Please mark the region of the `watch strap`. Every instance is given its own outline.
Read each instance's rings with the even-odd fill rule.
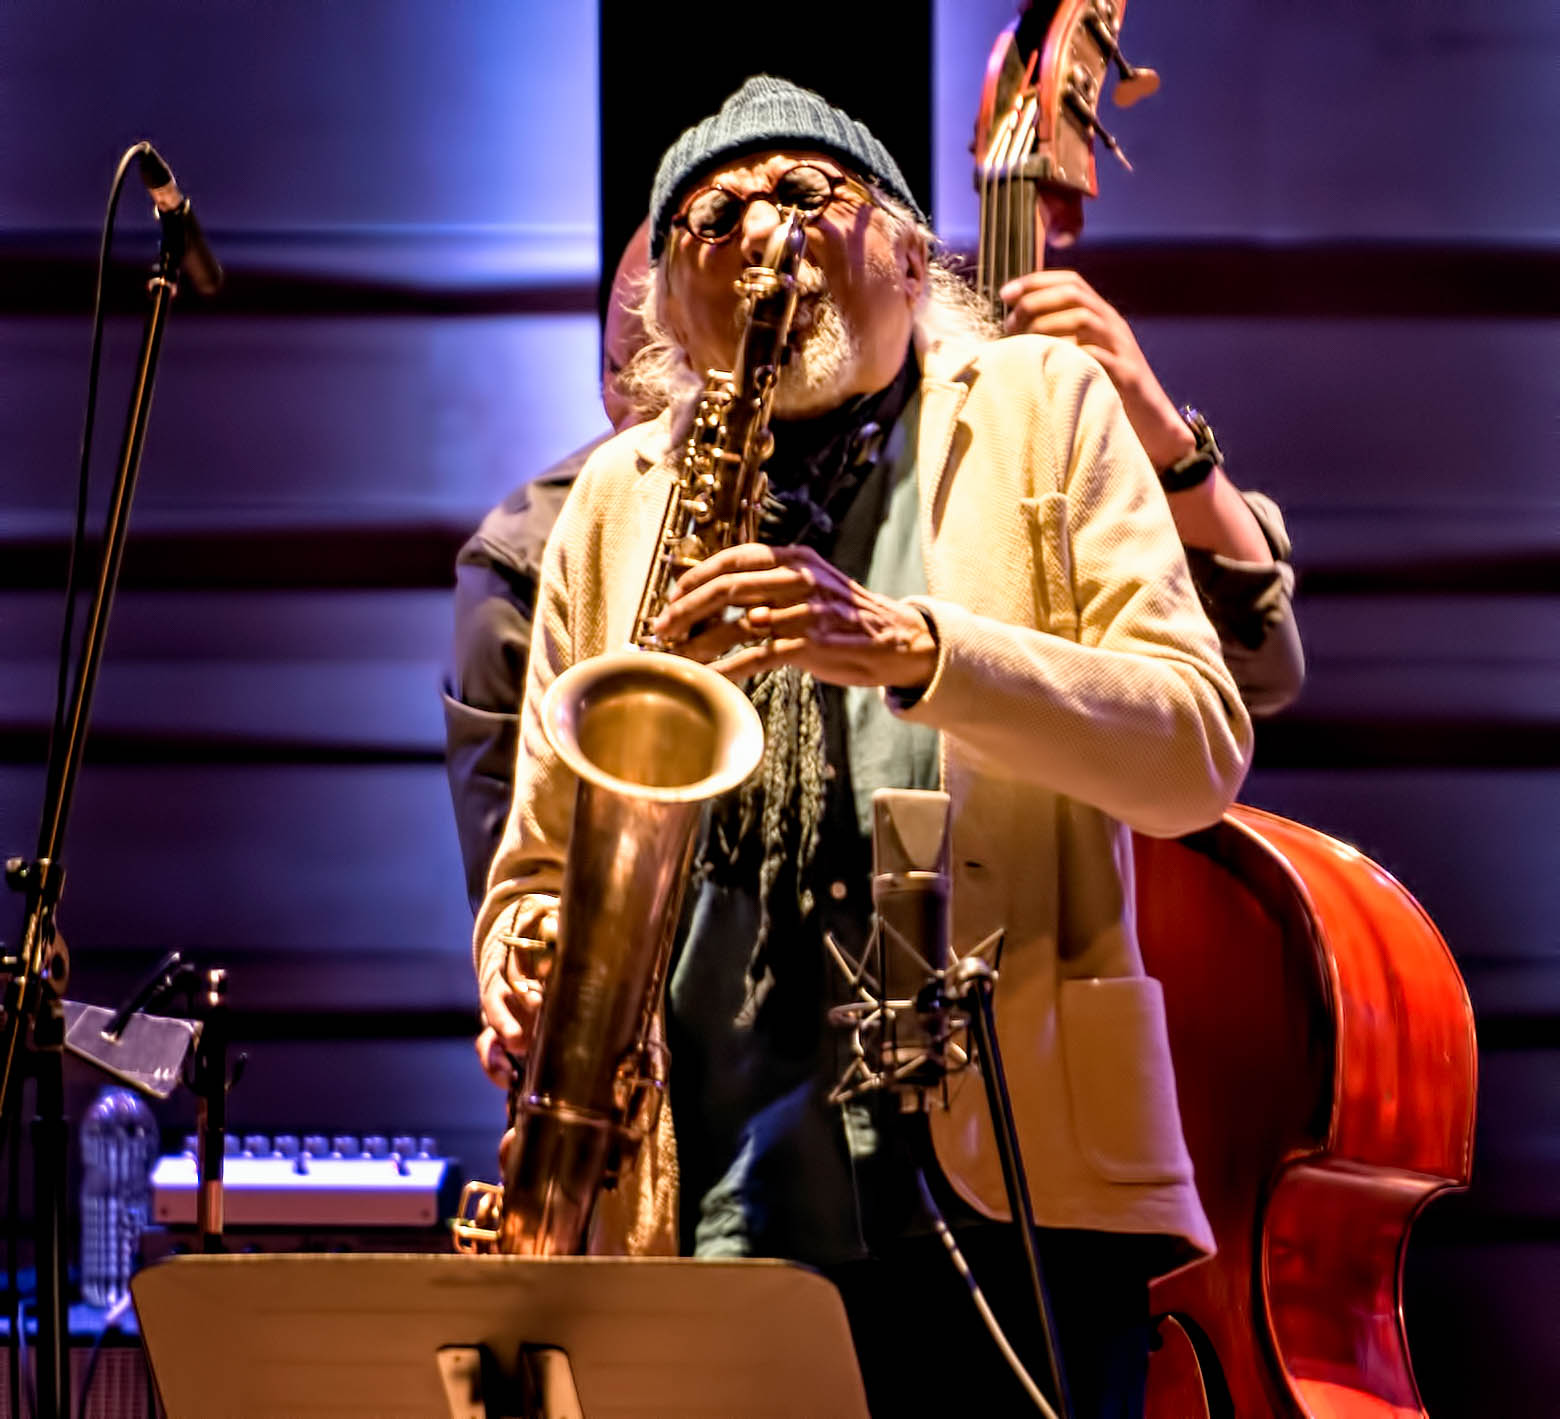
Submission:
[[[1223,455],[1207,419],[1192,406],[1184,406],[1178,411],[1195,437],[1194,446],[1189,452],[1158,474],[1163,489],[1168,493],[1180,492],[1202,485],[1224,462]]]

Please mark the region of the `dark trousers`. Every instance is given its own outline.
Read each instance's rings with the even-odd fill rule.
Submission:
[[[994,1344],[940,1239],[922,1235],[893,1244],[881,1257],[825,1270],[843,1296],[873,1419],[945,1414],[1024,1417],[1038,1412]],[[1142,1419],[1150,1334],[1148,1299],[1150,1245],[1145,1238],[1098,1232],[1041,1229],[1039,1233],[1041,1264],[1048,1287],[1075,1419]],[[958,1243],[1004,1333],[1043,1392],[1051,1394],[1049,1374],[1019,1239],[1011,1227],[992,1224],[958,1229]]]

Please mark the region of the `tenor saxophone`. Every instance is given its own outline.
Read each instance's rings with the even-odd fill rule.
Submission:
[[[682,572],[725,547],[754,539],[767,482],[762,468],[771,451],[770,412],[797,300],[797,276],[807,233],[800,213],[786,211],[758,265],[747,268],[737,284],[745,315],[732,371],[709,370],[671,489],[627,650],[586,659],[559,675],[544,698],[540,713],[547,743],[578,778],[574,814],[558,909],[557,939],[523,1081],[512,1095],[513,1142],[508,1151],[502,1188],[469,1183],[454,1228],[458,1248],[535,1256],[582,1252],[598,1195],[626,1169],[656,1120],[665,1087],[665,1060],[654,1044],[654,1022],[704,806],[748,777],[763,753],[759,715],[741,690],[712,669],[664,650],[651,627]]]

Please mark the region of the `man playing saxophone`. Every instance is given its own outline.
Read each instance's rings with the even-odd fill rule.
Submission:
[[[659,642],[742,683],[764,720],[764,762],[741,787],[716,802],[696,855],[664,1006],[675,1148],[664,1125],[623,1184],[631,1244],[709,1256],[780,1255],[821,1267],[841,1287],[874,1411],[930,1412],[961,1397],[972,1365],[998,1414],[1021,1406],[938,1243],[919,1226],[912,1165],[889,1119],[865,1103],[830,1104],[847,1048],[826,1014],[851,994],[824,942],[859,957],[870,929],[870,805],[875,788],[944,788],[952,797],[954,944],[961,950],[1005,928],[998,1022],[1076,1414],[1140,1413],[1148,1342],[1147,1280],[1212,1246],[1181,1135],[1158,985],[1144,976],[1132,929],[1129,830],[1175,836],[1214,821],[1235,795],[1250,756],[1250,724],[1193,587],[1163,494],[1103,370],[1071,344],[1035,335],[1002,339],[956,276],[932,260],[933,239],[896,164],[868,130],[815,94],[760,76],[671,146],[651,197],[652,280],[644,314],[650,341],[631,371],[664,414],[605,443],[588,461],[547,547],[522,722],[515,799],[476,925],[475,956],[486,1021],[516,1056],[529,1048],[568,845],[574,784],[541,730],[541,700],[559,674],[628,641],[679,449],[706,367],[729,368],[741,313],[735,284],[790,210],[807,220],[797,312],[774,399],[768,499],[758,539],[719,552],[680,576],[654,624]],[[1023,1308],[1026,1284],[1004,1206],[977,1090],[961,1090],[934,1129],[943,1200],[995,1308]],[[924,1364],[926,1328],[898,1324],[898,1298],[933,1316],[942,1368]]]

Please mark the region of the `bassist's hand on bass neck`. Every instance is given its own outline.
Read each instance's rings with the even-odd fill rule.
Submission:
[[[1187,465],[1198,449],[1198,436],[1162,386],[1126,319],[1082,275],[1070,269],[1037,269],[1006,282],[997,293],[1005,309],[1004,332],[1038,334],[1071,341],[1101,364],[1116,390],[1135,433],[1164,485],[1182,543],[1242,562],[1267,566],[1274,562],[1273,550],[1255,516],[1219,462],[1197,482],[1175,487],[1171,471]]]

